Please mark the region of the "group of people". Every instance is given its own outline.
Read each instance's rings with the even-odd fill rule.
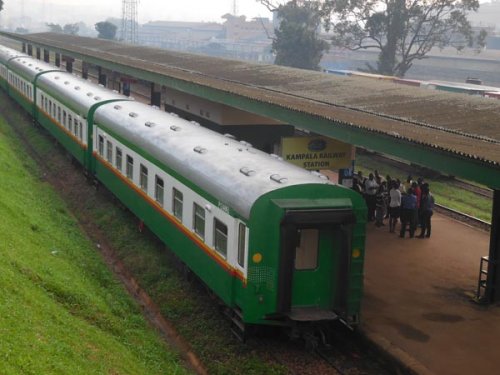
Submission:
[[[374,173],[370,173],[366,179],[360,170],[354,177],[353,182],[353,189],[363,195],[366,201],[368,212],[368,221],[375,221],[375,225],[379,227],[384,226],[384,219],[389,218],[389,231],[393,234],[396,230],[396,224],[400,218],[401,224],[399,233],[400,237],[404,238],[408,228],[410,238],[414,238],[416,230],[420,227],[419,238],[429,238],[431,234],[431,218],[433,214],[434,204],[434,198],[429,189],[429,184],[419,177],[415,182],[410,174],[404,183],[397,179],[392,179],[389,175],[384,178],[375,169]]]

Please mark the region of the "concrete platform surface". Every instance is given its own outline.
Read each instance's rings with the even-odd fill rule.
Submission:
[[[489,252],[489,233],[456,221],[439,214],[433,214],[433,234],[430,239],[400,238],[398,233],[389,233],[388,225],[377,229],[372,222],[368,224],[365,274],[365,295],[362,310],[362,328],[370,338],[375,338],[409,365],[419,373],[447,375],[500,373],[500,306],[480,306],[470,301],[477,288],[480,258]]]

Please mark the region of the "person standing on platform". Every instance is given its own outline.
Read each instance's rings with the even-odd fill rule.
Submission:
[[[431,218],[433,214],[434,205],[435,203],[434,198],[430,192],[429,186],[426,182],[422,186],[421,214],[421,225],[422,223],[421,232],[418,238],[422,238],[426,237],[429,238],[431,234]]]
[[[420,221],[421,223],[420,216],[420,207],[422,192],[421,193],[421,188],[416,181],[412,181],[412,189],[417,199],[417,205],[415,215],[415,223],[416,227],[420,226]]]
[[[373,173],[369,173],[369,177],[365,182],[365,199],[367,204],[368,212],[368,221],[372,221],[375,219],[376,197],[377,192],[378,188],[378,185],[375,180]]]
[[[405,237],[406,228],[409,224],[409,232],[410,238],[414,238],[415,227],[416,207],[416,203],[417,199],[411,187],[402,197],[401,202],[401,224],[400,237],[403,238]]]
[[[397,222],[400,215],[401,197],[401,192],[398,185],[397,181],[393,180],[391,188],[389,192],[389,198],[390,196],[389,205],[389,228],[391,233],[394,233]]]
[[[376,196],[376,214],[375,212],[376,220],[376,225],[377,227],[384,226],[383,220],[386,213],[387,207],[387,194],[386,183],[384,180],[379,186]]]

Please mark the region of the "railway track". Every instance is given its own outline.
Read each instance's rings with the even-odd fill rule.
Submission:
[[[457,220],[482,229],[488,231],[492,228],[490,223],[474,217],[447,207],[435,203],[435,211],[441,213],[445,215],[453,218]]]

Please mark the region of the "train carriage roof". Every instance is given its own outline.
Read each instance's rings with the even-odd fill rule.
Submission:
[[[252,206],[259,197],[267,193],[287,186],[303,184],[330,184],[326,177],[319,174],[314,174],[281,160],[277,156],[273,156],[255,149],[248,143],[235,140],[202,127],[195,123],[184,120],[175,115],[135,102],[103,104],[96,112],[95,122],[144,150],[160,162],[168,166],[232,209],[245,218],[249,218]]]
[[[95,84],[69,73],[63,71],[57,72],[52,71],[44,74],[38,79],[38,87],[43,90],[82,115],[86,116],[90,108],[97,103],[109,100],[128,100],[127,97],[118,93],[105,88],[103,86]]]
[[[6,65],[9,60],[15,57],[25,57],[29,58],[29,56],[25,54],[9,48],[2,46],[0,46],[0,63],[4,65]]]

